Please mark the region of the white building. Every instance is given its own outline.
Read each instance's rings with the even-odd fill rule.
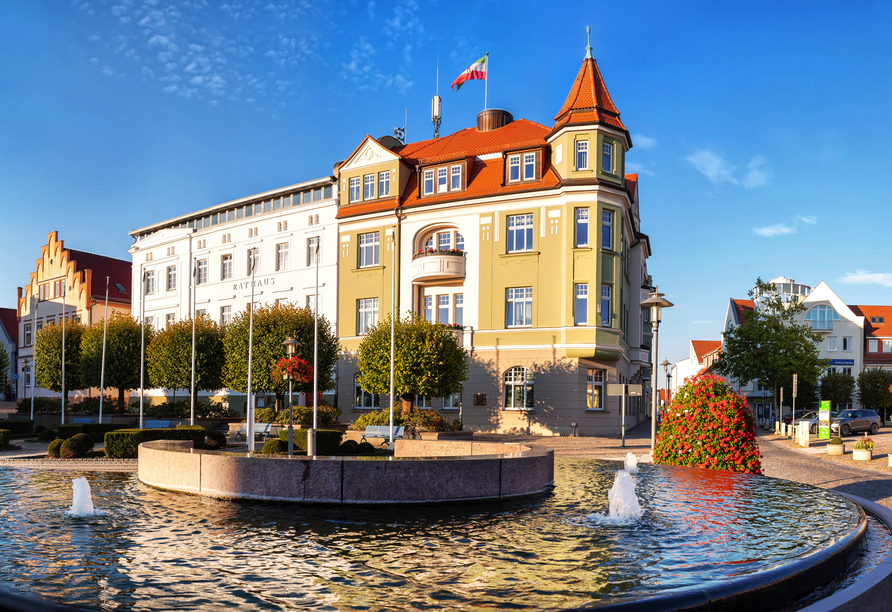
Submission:
[[[319,312],[337,329],[337,240],[336,211],[337,186],[329,176],[220,204],[131,231],[134,242],[131,248],[133,283],[132,312],[137,319],[143,307],[144,316],[158,329],[189,315],[194,310],[196,315],[205,314],[225,326],[250,303],[252,294],[250,259],[255,261],[253,294],[255,305],[285,302],[313,307],[316,288],[315,246],[319,243]],[[164,389],[146,393],[161,403],[166,394]],[[195,285],[191,272],[195,268]]]

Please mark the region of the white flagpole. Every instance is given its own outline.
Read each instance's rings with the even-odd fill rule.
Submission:
[[[253,323],[254,284],[255,274],[255,267],[256,247],[250,251],[251,279],[251,300],[249,306],[249,339],[248,362],[248,385],[247,408],[248,442],[248,448],[249,452],[254,452],[255,448],[254,435],[254,413],[252,397],[252,379]]]
[[[191,359],[191,378],[190,401],[190,425],[195,426],[195,369],[196,351],[195,346],[196,336],[195,297],[196,285],[198,280],[197,275],[197,267],[198,263],[197,259],[193,258],[191,289],[192,298],[191,302],[192,312],[190,313],[192,321],[192,336]]]
[[[485,73],[484,71],[485,77],[485,93],[484,110],[487,110],[488,83],[489,65],[489,54],[487,51],[485,58]]]
[[[393,450],[394,419],[393,406],[395,398],[394,372],[395,346],[395,319],[397,312],[395,301],[395,285],[396,281],[395,270],[395,250],[396,246],[395,237],[395,224],[392,228],[391,239],[392,261],[391,269],[392,283],[391,310],[390,368],[390,396],[389,400],[390,404],[389,417],[389,442],[390,450]]]
[[[103,340],[101,367],[100,395],[99,414],[99,423],[102,423],[103,407],[104,379],[104,373],[106,350],[107,322],[108,320],[108,306],[109,284],[110,277],[107,275],[106,291]]]
[[[31,420],[34,421],[34,393],[37,387],[36,380],[36,368],[37,364],[36,357],[36,344],[37,322],[37,311],[39,302],[39,298],[34,298],[33,302],[34,306],[32,332],[32,359],[33,363],[31,375],[32,392],[31,401]]]
[[[63,303],[62,312],[62,359],[61,368],[62,376],[61,387],[62,393],[61,416],[61,424],[65,424],[65,400],[66,396],[65,377],[65,315],[67,291],[67,274],[66,277],[63,281],[62,290]]]

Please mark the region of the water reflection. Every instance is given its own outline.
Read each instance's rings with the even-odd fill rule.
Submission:
[[[628,525],[594,524],[585,517],[608,511],[607,493],[622,463],[557,459],[555,491],[536,498],[464,505],[367,508],[226,502],[161,491],[141,485],[133,475],[88,473],[95,505],[106,510],[106,515],[75,519],[65,517],[71,489],[71,472],[0,470],[0,507],[5,511],[0,529],[0,575],[25,590],[51,600],[114,609],[318,609],[322,610],[511,607],[526,609],[579,606],[591,601],[636,592],[692,587],[702,582],[754,572],[828,545],[858,521],[853,505],[814,487],[781,481],[699,470],[641,468],[633,478],[644,513],[640,520]],[[807,513],[810,521],[792,521],[790,517]]]

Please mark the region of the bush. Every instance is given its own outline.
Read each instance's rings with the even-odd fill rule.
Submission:
[[[221,432],[216,430],[212,430],[207,432],[206,448],[210,450],[215,450],[225,448],[227,445],[227,436]]]
[[[91,450],[94,446],[94,441],[91,435],[87,433],[77,433],[69,439],[75,439],[79,440],[84,447],[85,451]]]
[[[73,413],[86,414],[99,414],[99,409],[100,401],[99,397],[87,397],[81,399],[80,403],[68,405]],[[110,414],[125,414],[127,407],[126,403],[118,407],[118,400],[107,395],[103,397],[102,408],[103,416]]]
[[[317,455],[333,455],[337,453],[343,434],[341,431],[316,429]],[[294,447],[305,453],[307,450],[307,429],[296,429],[294,432]],[[288,432],[286,428],[279,432],[279,439],[286,443],[286,453],[287,447]]]
[[[10,431],[11,435],[20,434],[27,434],[33,432],[33,421],[22,419],[16,420],[7,420],[2,422],[3,428]]]
[[[45,429],[39,433],[37,437],[38,441],[44,441],[48,442],[56,439],[56,432],[51,429]]]
[[[365,441],[358,444],[357,454],[364,455],[370,455],[375,454],[376,450],[374,446],[370,442]]]
[[[833,438],[828,442],[828,444],[837,445],[842,445],[843,443],[842,439],[838,436]]]
[[[337,452],[338,455],[350,456],[358,454],[358,443],[354,440],[346,440],[338,447]]]
[[[271,423],[287,425],[289,421],[287,406],[284,410],[277,411],[273,408],[264,408],[255,410],[255,422],[260,423]],[[325,405],[319,405],[317,412],[317,420],[319,427],[327,427],[339,423],[341,409]],[[295,406],[293,410],[293,421],[294,425],[312,426],[313,411],[312,407],[300,406]]]
[[[264,445],[260,453],[269,454],[287,454],[288,450],[287,440],[285,441],[278,439],[269,439]]]
[[[94,444],[102,442],[104,438],[104,433],[97,431],[88,431],[85,435],[89,435]]]
[[[390,422],[389,409],[383,409],[383,410],[368,412],[361,415],[353,424],[353,428],[357,430],[364,430],[369,426],[389,426]],[[393,421],[394,426],[399,426],[404,425],[404,420],[398,409],[394,408]]]
[[[38,434],[46,429],[43,425],[39,425],[34,429],[34,433],[38,433]]]
[[[144,406],[144,419],[177,419],[190,418],[191,408],[190,399],[173,402],[166,402],[161,404]],[[222,403],[211,402],[210,404],[197,401],[195,408],[195,418],[228,418],[239,416],[236,411],[224,407]],[[139,414],[138,404],[131,404],[128,409],[131,414]]]
[[[60,425],[57,432],[57,437],[63,439],[67,439],[72,437],[76,434],[85,432],[85,424],[77,423],[66,423]]]
[[[58,399],[42,397],[34,397],[33,400],[35,413],[56,414],[61,413],[61,406],[62,408],[61,398]],[[17,402],[17,412],[30,414],[32,397],[26,399],[22,399]]]
[[[60,454],[60,448],[64,440],[57,438],[50,442],[47,449],[47,453],[48,457],[53,458],[59,458]]]
[[[670,406],[664,412],[663,422],[656,439],[654,451],[654,463],[698,467],[756,474],[761,474],[760,456],[757,444],[753,419],[745,401],[721,378],[708,374],[695,377],[679,389]]]
[[[10,444],[10,431],[5,429],[0,429],[0,448],[7,448]]]
[[[192,440],[195,448],[202,448],[207,431],[201,426],[181,426],[177,428],[159,429],[122,429],[105,433],[105,452],[107,457],[114,458],[136,458],[138,454],[138,447],[140,443],[155,440]]]
[[[64,439],[59,449],[59,457],[66,459],[83,458],[88,450],[85,446],[81,438],[71,437],[73,438]]]

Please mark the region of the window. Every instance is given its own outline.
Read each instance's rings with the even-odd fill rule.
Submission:
[[[368,175],[364,175],[363,179],[364,185],[364,189],[363,198],[366,200],[374,199],[375,195],[375,174],[370,174]]]
[[[514,182],[520,180],[520,155],[513,155],[508,158],[509,163],[508,178],[509,182]]]
[[[145,271],[145,294],[153,294],[155,291],[155,278],[154,271]]]
[[[869,339],[868,342],[868,351],[872,353],[874,353],[878,352],[878,340],[874,339]]]
[[[604,410],[604,385],[606,372],[602,370],[589,369],[587,379],[587,410]]]
[[[835,337],[827,337],[827,351],[834,352],[837,350],[837,338]]]
[[[852,342],[853,338],[851,337],[842,337],[842,352],[850,352],[853,350],[852,346]]]
[[[434,173],[433,169],[429,169],[424,171],[423,187],[423,191],[424,195],[428,195],[434,193]]]
[[[811,322],[812,330],[832,330],[834,321],[839,321],[839,316],[833,309],[827,306],[816,306],[806,314],[805,320]]]
[[[588,303],[588,284],[575,284],[575,325],[587,325]]]
[[[884,324],[884,316],[872,316],[871,315],[870,320],[872,324]]]
[[[605,142],[602,145],[602,168],[605,173],[613,174],[613,144]]]
[[[535,179],[535,167],[536,153],[525,153],[523,157],[524,161],[523,172],[524,180],[531,180]]]
[[[602,248],[609,249],[613,248],[612,234],[613,222],[613,215],[612,211],[603,210],[602,213]]]
[[[167,248],[167,256],[171,256],[175,254],[175,247],[172,246]]]
[[[455,325],[463,325],[463,294],[454,294],[454,316],[453,321]]]
[[[281,232],[283,231],[287,231],[288,227],[287,225],[287,221],[281,221],[277,223],[277,231]]]
[[[454,191],[461,189],[461,165],[456,165],[451,167],[451,184],[450,189]]]
[[[352,203],[360,201],[360,177],[353,177],[349,179],[349,202]]]
[[[457,232],[456,233],[456,249],[461,251],[465,251],[465,241],[463,235]]]
[[[378,197],[385,197],[389,196],[390,192],[390,171],[386,171],[378,173]]]
[[[883,341],[883,352],[888,353],[892,352],[892,340],[886,339],[884,340]]]
[[[447,181],[448,177],[448,170],[445,166],[437,169],[437,189],[438,193],[446,192],[448,189],[448,185]]]
[[[378,265],[379,257],[379,232],[359,234],[359,267],[368,267]]]
[[[307,239],[307,266],[311,266],[317,264],[317,253],[320,241],[320,237],[312,237]]]
[[[576,225],[575,247],[587,247],[589,243],[589,209],[585,208],[580,208],[575,210]]]
[[[850,367],[844,367],[842,368],[841,369],[841,373],[850,376],[852,375],[852,368]]]
[[[438,249],[443,250],[447,250],[451,249],[451,244],[452,232],[446,232],[444,233],[440,233],[437,235],[438,245]]]
[[[608,285],[602,285],[601,306],[601,311],[602,325],[605,327],[611,327],[611,287]]]
[[[526,287],[524,288],[511,288],[507,289],[506,305],[506,323],[507,327],[520,327],[532,325],[532,287]]]
[[[533,214],[521,215],[508,216],[508,242],[507,249],[509,253],[515,252],[528,251],[532,250],[533,230]]]
[[[247,272],[248,276],[249,276],[259,271],[259,267],[260,263],[259,258],[259,249],[255,248],[247,250]]]
[[[429,322],[433,322],[433,296],[424,296],[424,318]]]
[[[380,398],[379,394],[372,394],[365,392],[361,387],[360,382],[360,376],[358,373],[355,377],[355,384],[356,392],[355,407],[359,409],[378,409],[380,402]]]
[[[505,386],[505,410],[519,410],[532,409],[534,406],[534,395],[533,378],[528,369],[522,366],[515,366],[507,371],[504,376]]]
[[[449,324],[450,304],[449,305],[450,300],[448,295],[439,295],[437,298],[437,322],[441,324]]]
[[[461,404],[461,392],[449,395],[443,398],[443,405],[442,410],[447,411],[460,410]]]
[[[433,236],[429,236],[424,242],[424,250],[433,250],[434,241],[434,237]]]
[[[26,387],[31,387],[31,365],[23,367],[22,373],[23,371],[24,385]]]
[[[588,140],[581,140],[576,142],[576,170],[588,170]]]
[[[276,271],[288,270],[289,248],[289,244],[287,243],[276,244]]]
[[[166,288],[168,291],[172,291],[176,289],[176,266],[168,266],[166,270]]]
[[[233,278],[233,263],[231,254],[225,254],[221,256],[221,280],[227,280]]]
[[[415,407],[421,409],[428,409],[428,410],[432,408],[432,396],[416,395],[415,402]]]
[[[357,309],[358,315],[358,320],[357,331],[358,335],[366,334],[372,326],[376,324],[378,320],[378,298],[371,298],[367,299],[362,299],[358,300],[358,305]]]
[[[309,215],[308,218],[308,225],[312,226],[314,224],[313,215]]]
[[[207,315],[207,310],[205,309],[198,309],[197,311],[196,309],[195,317],[197,318],[206,317]]]
[[[172,314],[167,314],[165,318],[165,327],[169,327],[175,323],[175,314],[171,313]]]
[[[32,324],[28,323],[24,325],[24,342],[23,346],[27,347],[32,345]]]

